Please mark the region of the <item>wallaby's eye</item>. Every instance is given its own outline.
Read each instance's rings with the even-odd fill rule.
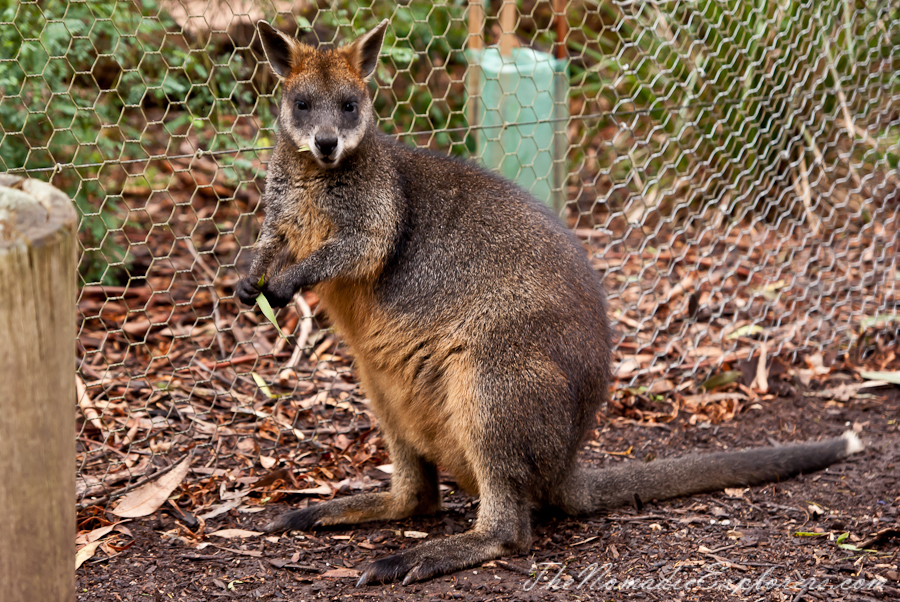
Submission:
[[[296,102],[295,100],[295,105],[296,109],[300,111],[304,111],[309,110],[309,106],[307,102],[303,100],[297,100]]]
[[[357,103],[352,101],[348,101],[343,103],[343,111],[347,113],[354,113],[357,109]]]

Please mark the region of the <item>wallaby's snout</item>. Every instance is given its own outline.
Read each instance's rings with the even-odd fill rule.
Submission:
[[[328,133],[324,134],[316,134],[315,139],[315,146],[322,155],[322,159],[326,162],[333,162],[336,158],[334,155],[338,145],[338,139],[336,135],[332,133]]]

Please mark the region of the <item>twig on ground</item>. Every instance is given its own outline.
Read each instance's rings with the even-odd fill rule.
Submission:
[[[300,320],[298,324],[299,333],[297,337],[297,342],[290,359],[287,364],[286,368],[293,368],[297,366],[302,358],[304,348],[312,329],[312,314],[309,306],[303,297],[302,293],[298,293],[293,299],[300,313]]]
[[[900,529],[893,527],[888,527],[877,532],[868,538],[856,544],[860,549],[869,548],[881,541],[890,537],[894,537],[900,535]]]
[[[76,374],[76,384],[77,402],[86,420],[88,420],[94,428],[100,431],[103,436],[104,441],[108,440],[110,435],[108,429],[104,426],[99,413],[94,404],[81,377]]]

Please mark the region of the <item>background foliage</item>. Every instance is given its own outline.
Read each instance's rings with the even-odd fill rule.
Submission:
[[[900,89],[898,4],[863,0],[701,0],[697,2],[621,3],[589,0],[569,3],[566,11],[572,120],[569,127],[570,216],[577,224],[627,233],[634,226],[645,229],[667,218],[721,223],[774,218],[785,213],[801,216],[817,229],[839,212],[868,216],[863,197],[877,197],[884,178],[860,176],[897,169],[899,136],[894,101]],[[0,169],[53,174],[74,198],[82,216],[84,282],[122,282],[129,276],[125,230],[130,216],[123,200],[131,174],[121,166],[156,156],[217,152],[225,181],[234,184],[261,176],[264,165],[235,150],[271,146],[277,83],[257,62],[262,58],[248,23],[220,31],[175,19],[169,5],[153,0],[46,1],[9,3],[0,14]],[[409,142],[468,156],[475,148],[466,83],[467,1],[302,2],[274,22],[308,42],[328,44],[357,35],[387,17],[391,22],[377,79],[376,106],[383,128]],[[549,52],[557,41],[551,3],[525,0],[519,4],[518,36],[522,43]],[[498,41],[497,14],[489,9],[485,30],[487,44]],[[271,19],[281,7],[259,1],[259,11]],[[143,175],[151,186],[159,174],[149,165]],[[834,194],[835,182],[847,184],[849,194]]]

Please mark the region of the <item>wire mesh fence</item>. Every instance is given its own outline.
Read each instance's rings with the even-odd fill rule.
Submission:
[[[318,309],[314,292],[278,314],[287,340],[255,312],[241,309],[233,295],[261,223],[260,190],[276,127],[278,82],[269,72],[253,26],[262,17],[311,44],[339,44],[388,17],[390,25],[373,87],[380,126],[407,143],[473,158],[515,180],[553,207],[582,240],[605,280],[618,333],[616,375],[620,385],[606,413],[659,422],[686,411],[699,421],[720,421],[735,405],[687,404],[682,397],[713,377],[733,382],[747,361],[764,353],[816,366],[870,353],[898,323],[898,164],[900,142],[900,9],[894,3],[866,0],[780,0],[432,2],[327,2],[155,0],[80,2],[17,2],[0,11],[0,169],[49,180],[73,198],[80,213],[78,490],[81,507],[100,506],[195,447],[197,480],[184,494],[208,505],[209,487],[237,469],[302,468],[287,490],[312,490],[326,482],[364,489],[361,467],[386,462],[348,354]],[[312,465],[325,454],[352,459],[343,469]]]

